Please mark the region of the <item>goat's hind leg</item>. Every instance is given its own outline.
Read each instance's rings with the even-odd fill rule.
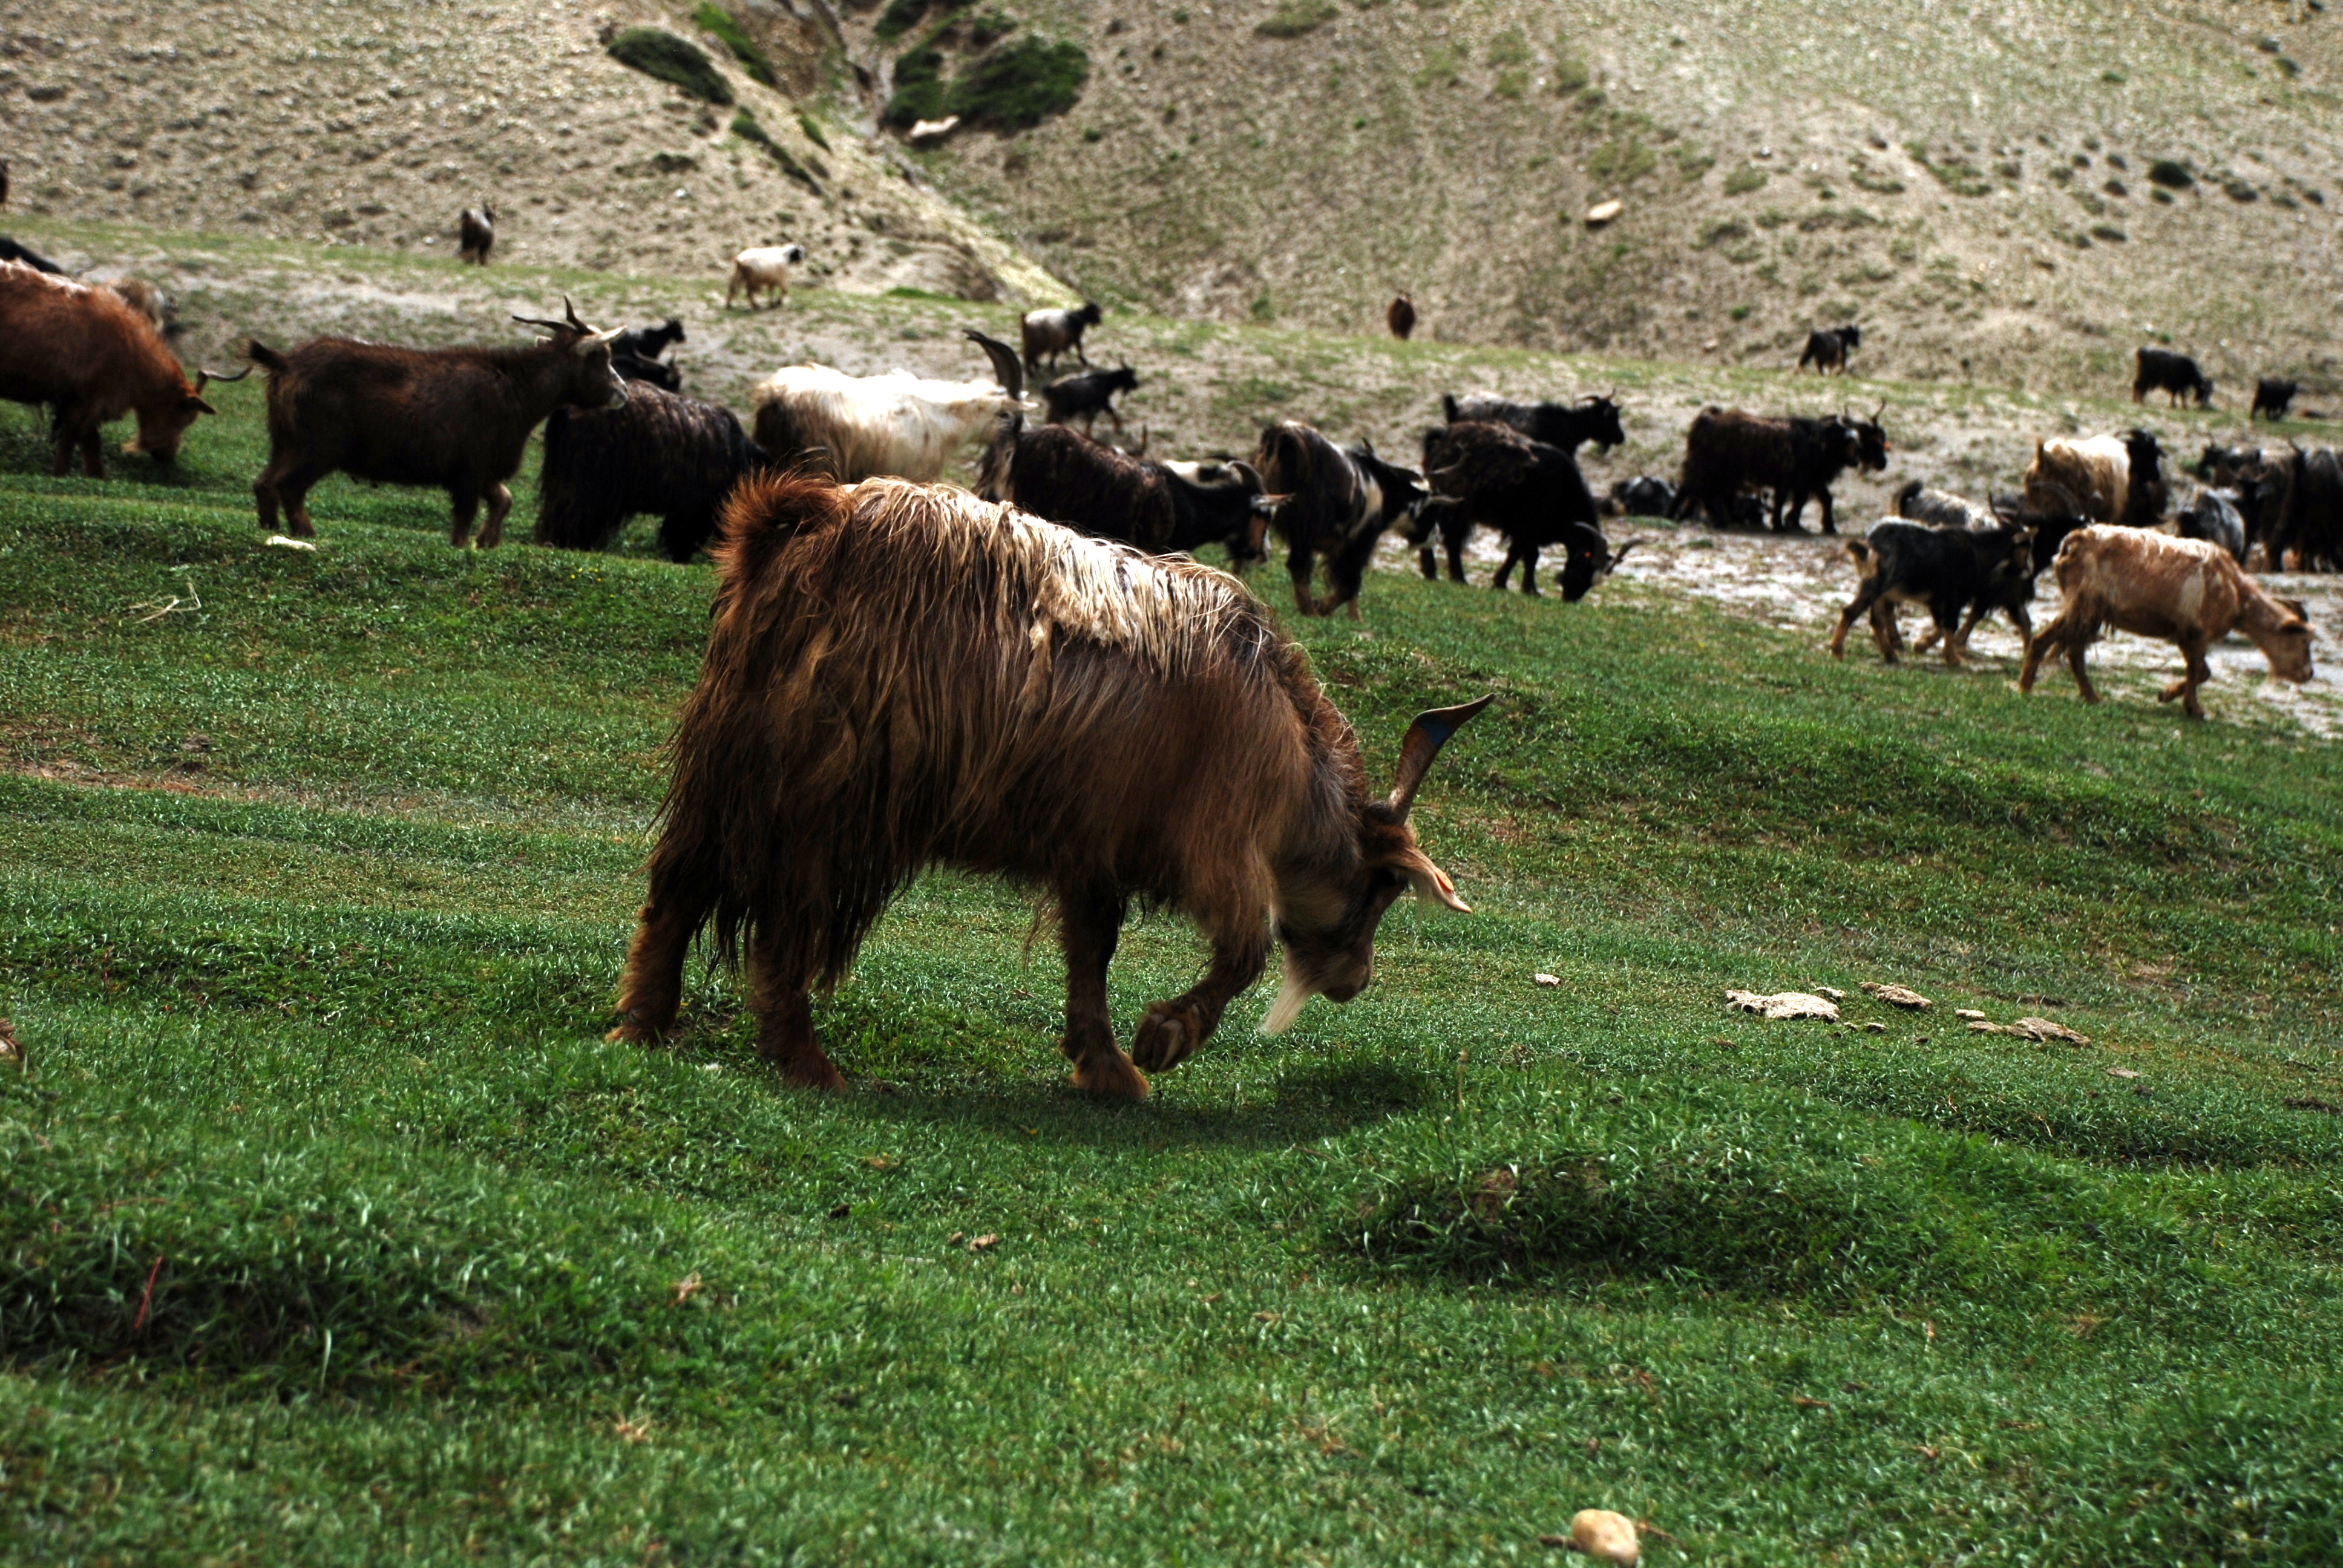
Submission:
[[[841,1073],[818,1045],[811,1026],[809,988],[812,977],[799,970],[788,950],[792,935],[785,930],[772,929],[760,932],[750,954],[750,1000],[759,1020],[759,1052],[789,1085],[829,1091],[842,1091],[848,1086]]]
[[[500,545],[503,526],[513,504],[513,498],[506,485],[498,483],[491,486],[488,498],[488,516],[479,534],[478,545],[482,548],[492,548]]]
[[[1115,1041],[1107,993],[1107,971],[1118,944],[1126,903],[1119,894],[1102,889],[1080,892],[1061,891],[1060,900],[1061,936],[1067,964],[1066,1031],[1061,1050],[1073,1064],[1072,1081],[1077,1090],[1103,1098],[1140,1101],[1149,1093],[1148,1081]]]
[[[1837,626],[1828,643],[1829,650],[1834,658],[1844,658],[1846,636],[1857,618],[1872,612],[1880,599],[1880,591],[1875,580],[1865,580],[1859,585],[1856,596],[1844,608]],[[1882,649],[1883,657],[1892,658],[1883,643]],[[1875,621],[1875,638],[1878,635]]]

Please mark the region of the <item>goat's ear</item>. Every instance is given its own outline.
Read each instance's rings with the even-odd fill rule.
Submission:
[[[199,396],[191,394],[187,400],[187,406],[194,407],[198,413],[216,415],[217,409],[206,400]]]
[[[1390,862],[1389,869],[1405,879],[1420,901],[1434,903],[1457,913],[1471,913],[1471,908],[1459,896],[1450,877],[1417,847],[1411,846]]]

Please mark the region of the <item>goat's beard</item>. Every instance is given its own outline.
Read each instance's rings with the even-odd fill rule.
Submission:
[[[1259,1027],[1259,1032],[1265,1036],[1280,1035],[1291,1027],[1314,993],[1289,960],[1284,968],[1282,989]]]

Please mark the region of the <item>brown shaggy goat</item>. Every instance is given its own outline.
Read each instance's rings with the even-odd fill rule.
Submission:
[[[565,298],[565,322],[515,317],[552,334],[528,347],[420,350],[330,337],[315,338],[285,354],[251,340],[246,355],[266,372],[270,458],[253,486],[261,528],[274,533],[281,502],[297,538],[315,537],[305,498],[314,485],[335,471],[381,483],[446,487],[451,498],[453,546],[471,548],[473,521],[483,497],[490,508],[478,542],[482,548],[498,546],[512,498],[505,483],[518,470],[529,433],[557,407],[624,408],[628,386],[611,369],[608,343],[618,332],[598,333],[580,321]]]
[[[2031,692],[2040,665],[2052,648],[2064,648],[2083,700],[2100,700],[2085,669],[2087,650],[2107,627],[2177,644],[2185,657],[2184,675],[2159,692],[2159,701],[2182,700],[2188,719],[2204,718],[2196,689],[2212,677],[2204,653],[2233,629],[2243,630],[2260,648],[2278,678],[2299,683],[2312,678],[2312,632],[2300,602],[2271,597],[2217,545],[2127,527],[2093,526],[2069,534],[2053,566],[2065,603],[2059,614],[2034,638],[2026,654],[2019,682],[2020,692]]]
[[[1488,700],[1422,716],[1408,734],[1391,795],[1370,794],[1356,738],[1312,678],[1305,658],[1235,579],[1188,560],[1151,558],[946,487],[776,475],[745,481],[727,506],[711,630],[700,678],[681,715],[646,900],[618,994],[616,1039],[651,1042],[674,1026],[687,949],[706,925],[728,960],[746,948],[761,1051],[791,1084],[837,1089],[844,1081],[813,1038],[809,990],[844,978],[867,931],[897,890],[928,866],[945,864],[1038,885],[1055,897],[1069,974],[1064,1049],[1079,1089],[1132,1100],[1211,1038],[1228,1003],[1260,976],[1274,939],[1284,943],[1284,986],[1262,1029],[1282,1030],[1314,993],[1346,1002],[1370,983],[1378,921],[1403,890],[1463,910],[1448,877],[1418,848],[1406,819],[1417,788],[1446,735]],[[1192,990],[1146,1009],[1127,1057],[1115,1044],[1105,976],[1132,900],[1188,913],[1212,944],[1210,970]]]
[[[1417,312],[1410,296],[1403,292],[1393,298],[1387,308],[1386,317],[1387,327],[1393,337],[1403,341],[1410,339],[1418,319]]]
[[[0,398],[53,409],[54,475],[66,474],[75,447],[80,447],[86,477],[104,477],[101,427],[135,412],[139,434],[123,450],[146,453],[161,465],[175,462],[186,431],[199,416],[216,411],[200,394],[211,379],[235,379],[200,371],[193,387],[149,320],[110,288],[86,286],[16,263],[0,264]]]

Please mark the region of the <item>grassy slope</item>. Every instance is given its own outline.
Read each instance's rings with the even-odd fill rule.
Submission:
[[[600,1042],[658,776],[655,753],[704,628],[708,575],[641,558],[447,553],[437,498],[330,484],[316,556],[258,547],[244,487],[261,445],[248,384],[171,485],[46,480],[21,413],[0,447],[0,994],[38,1069],[0,1098],[0,1538],[35,1560],[322,1562],[540,1553],[558,1561],[1509,1560],[1590,1503],[1644,1515],[1704,1561],[2326,1561],[2343,1523],[2333,1373],[2343,1120],[2283,1101],[2343,1103],[2333,748],[2146,707],[2017,699],[2000,679],[1826,663],[1802,641],[1696,608],[1609,594],[1571,608],[1378,576],[1364,623],[1299,628],[1379,767],[1414,708],[1487,687],[1502,704],[1459,739],[1422,800],[1423,832],[1480,912],[1389,920],[1378,988],[1269,1046],[1241,1003],[1224,1040],[1134,1111],[1075,1101],[1051,1050],[1059,981],[1013,891],[940,876],[902,900],[820,1022],[861,1092],[832,1102],[777,1091],[759,1071],[731,980],[695,980],[681,1047],[654,1054]],[[1725,1016],[1720,988],[1904,980],[1938,1003],[1872,1036]],[[1121,1019],[1192,972],[1198,945],[1162,920],[1135,928],[1114,974]],[[2052,1049],[1958,1032],[1950,1008],[2056,1012],[2100,1043]],[[141,618],[192,582],[202,609]]]

